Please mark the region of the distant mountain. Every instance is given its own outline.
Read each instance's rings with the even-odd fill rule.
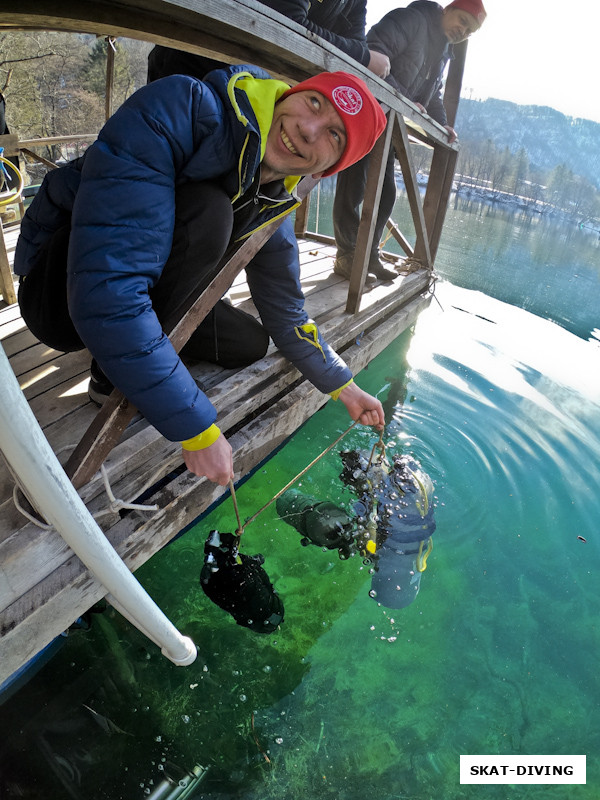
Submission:
[[[566,116],[551,108],[544,106],[523,105],[496,99],[489,99],[482,101],[461,98],[455,126],[462,141],[474,139],[485,140],[490,139],[500,149],[507,147],[514,154],[522,147],[527,153],[532,168],[550,170],[563,163],[576,174],[586,178],[600,190],[600,123]]]

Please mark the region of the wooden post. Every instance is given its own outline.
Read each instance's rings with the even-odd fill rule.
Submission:
[[[107,44],[106,88],[105,89],[105,117],[107,121],[112,115],[112,100],[114,80],[115,46],[115,38],[109,35],[105,40]]]
[[[351,273],[346,312],[356,314],[360,309],[360,304],[368,270],[368,261],[373,240],[375,226],[380,200],[385,169],[391,144],[392,133],[394,122],[394,112],[390,110],[385,133],[380,136],[370,154],[366,186]]]
[[[305,236],[307,230],[309,210],[310,208],[310,194],[305,197],[300,206],[296,209],[294,229],[296,237],[301,238]]]
[[[449,197],[452,187],[458,154],[456,150],[448,150],[435,147],[425,199],[425,212],[431,251],[432,263],[434,263],[446,215]]]
[[[459,103],[468,44],[468,39],[454,46],[454,57],[450,62],[443,100],[448,122],[451,127],[454,127]]]

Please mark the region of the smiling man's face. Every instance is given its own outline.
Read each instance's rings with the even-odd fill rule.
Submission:
[[[265,182],[291,175],[319,175],[339,161],[346,147],[346,133],[342,119],[332,103],[322,93],[312,90],[294,92],[285,97],[275,105],[273,120],[268,134],[265,153],[261,166],[261,181]]]

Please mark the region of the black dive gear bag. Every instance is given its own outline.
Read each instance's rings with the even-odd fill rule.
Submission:
[[[239,537],[231,533],[222,533],[212,530],[205,544],[205,558],[200,577],[200,585],[209,599],[232,616],[238,624],[260,633],[270,633],[277,629],[284,620],[284,606],[279,596],[275,591],[263,566],[264,558],[260,554],[252,556],[240,554],[238,550]]]

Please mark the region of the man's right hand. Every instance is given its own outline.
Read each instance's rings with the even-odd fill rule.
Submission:
[[[390,61],[388,56],[376,51],[370,50],[370,60],[368,65],[368,69],[380,77],[384,79],[390,74]]]
[[[208,447],[200,450],[189,451],[182,448],[184,461],[187,467],[191,472],[200,477],[206,477],[211,481],[223,486],[227,485],[230,480],[234,480],[233,460],[232,449],[228,441],[221,433],[214,443]]]

